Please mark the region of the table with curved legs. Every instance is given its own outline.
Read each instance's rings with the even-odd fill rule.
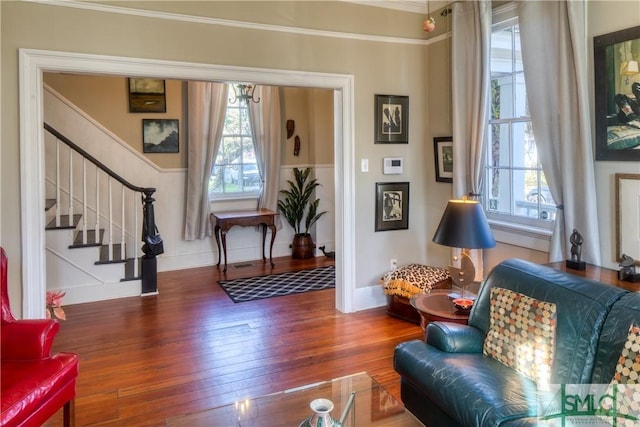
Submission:
[[[218,266],[220,265],[222,253],[224,253],[224,265],[223,272],[227,272],[226,233],[234,226],[256,226],[261,225],[263,233],[262,248],[263,260],[266,261],[265,248],[267,228],[271,230],[270,254],[269,258],[272,268],[274,265],[272,258],[272,250],[276,235],[275,217],[278,213],[267,209],[235,211],[211,212],[210,218],[214,226],[214,231],[218,253]],[[222,242],[222,252],[220,245],[220,239]]]

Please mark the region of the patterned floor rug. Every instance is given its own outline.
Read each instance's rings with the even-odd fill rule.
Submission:
[[[311,291],[327,289],[335,287],[335,271],[334,266],[326,266],[309,270],[305,270],[264,276],[260,276],[230,280],[222,280],[218,282],[223,289],[235,303],[243,302]]]

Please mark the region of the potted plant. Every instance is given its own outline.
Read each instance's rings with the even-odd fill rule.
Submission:
[[[318,221],[327,211],[318,212],[319,199],[311,200],[316,187],[320,186],[316,179],[309,179],[312,168],[299,169],[294,167],[293,172],[295,181],[287,180],[290,189],[281,190],[280,192],[284,197],[278,200],[278,209],[286,220],[294,230],[295,234],[292,244],[292,257],[298,259],[310,258],[314,256],[315,245],[309,231],[310,227]]]

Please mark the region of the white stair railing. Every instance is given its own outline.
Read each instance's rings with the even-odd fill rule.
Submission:
[[[56,203],[56,216],[55,223],[57,227],[61,226],[60,214],[61,196],[66,192],[68,196],[68,211],[69,225],[73,224],[74,205],[81,204],[82,218],[78,232],[82,234],[82,245],[94,246],[106,242],[104,249],[108,252],[106,262],[128,261],[133,263],[132,274],[135,279],[148,272],[140,269],[140,261],[142,257],[140,240],[142,233],[142,223],[145,217],[145,206],[152,206],[155,189],[134,186],[58,132],[45,123],[45,129],[55,137],[55,162],[53,176],[48,179],[53,181]],[[90,215],[95,215],[93,242],[88,238]],[[82,170],[74,173],[74,155],[82,156]],[[121,185],[120,198],[114,195],[113,181],[118,181]],[[91,183],[87,178],[89,173],[93,173],[92,166],[95,171],[95,183]],[[101,224],[106,224],[106,239],[102,237]],[[67,173],[66,189],[60,177]],[[61,154],[68,159],[68,164],[61,163]],[[114,254],[115,244],[120,244],[120,251]],[[143,213],[141,222],[138,214],[142,208]],[[89,199],[88,194],[96,195],[94,200]],[[106,197],[106,203],[101,203],[101,197]],[[114,211],[120,211],[118,216],[114,216]],[[155,271],[150,271],[153,275],[155,284]],[[63,150],[68,150],[68,157]]]

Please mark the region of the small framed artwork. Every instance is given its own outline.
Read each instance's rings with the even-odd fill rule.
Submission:
[[[409,182],[389,182],[385,183],[376,183],[375,228],[375,232],[382,231],[408,229],[409,201]]]
[[[616,261],[622,261],[622,255],[625,254],[636,260],[636,265],[640,265],[640,174],[631,174],[615,173],[615,188],[616,216],[615,220],[616,230]]]
[[[165,80],[160,79],[140,78],[128,78],[129,104],[129,113],[162,113],[166,112]]]
[[[594,37],[594,59],[596,160],[633,161],[640,161],[640,26],[638,26]]]
[[[391,143],[404,144],[408,143],[409,96],[381,95],[375,95],[375,132],[376,136],[375,143],[378,144]]]
[[[179,123],[178,119],[143,119],[143,153],[179,153]]]
[[[452,183],[453,179],[453,137],[434,137],[435,166],[436,174],[436,181],[441,182],[447,182]]]

